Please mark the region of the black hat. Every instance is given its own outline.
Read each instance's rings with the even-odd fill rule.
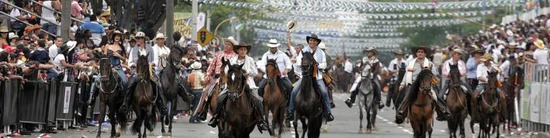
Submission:
[[[417,46],[419,47],[415,47],[411,48],[413,53],[416,54],[417,51],[421,49],[424,50],[427,56],[431,54],[432,52],[430,48],[423,46]]]
[[[242,47],[246,47],[247,49],[247,55],[249,53],[251,49],[251,45],[249,45],[243,42],[241,42],[237,45],[235,45],[233,46],[233,50],[236,54],[237,52],[237,50]]]
[[[306,37],[306,41],[309,42],[310,39],[315,39],[320,43],[322,40],[318,38],[318,36],[314,34],[310,34],[312,35]]]

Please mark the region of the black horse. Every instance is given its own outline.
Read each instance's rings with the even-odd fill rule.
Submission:
[[[138,133],[138,138],[145,137],[148,130],[152,132],[156,124],[156,120],[157,112],[155,106],[156,100],[160,100],[158,93],[154,92],[155,88],[154,83],[151,79],[150,76],[149,64],[147,59],[148,55],[144,56],[140,55],[137,62],[136,72],[137,74],[136,83],[137,81],[136,87],[131,99],[134,106],[133,109],[136,115],[136,119],[132,126],[132,133]],[[141,129],[142,125],[145,126],[142,134]]]
[[[186,50],[175,45],[171,50],[171,51],[168,57],[168,63],[166,67],[161,72],[160,76],[163,92],[168,109],[168,113],[161,118],[162,122],[168,125],[168,133],[166,133],[164,125],[161,129],[161,133],[162,132],[164,136],[171,136],[172,130],[172,123],[173,117],[177,108],[177,96],[179,95],[184,101],[189,102],[190,96],[189,92],[186,85],[187,83],[187,79],[179,77],[181,75],[178,75],[183,67],[181,60],[182,58],[187,52]]]
[[[319,93],[319,88],[316,88],[317,82],[314,77],[316,71],[317,65],[314,58],[312,53],[308,52],[303,53],[303,56],[301,65],[302,67],[302,79],[301,85],[294,101],[289,102],[295,102],[295,117],[293,123],[296,135],[297,138],[299,138],[299,132],[298,134],[297,123],[299,119],[302,123],[303,129],[303,137],[305,137],[305,133],[308,132],[308,137],[313,138],[318,138],[320,134],[320,128],[322,124],[322,115],[324,108],[324,101],[320,92]]]
[[[120,125],[121,129],[125,131],[127,119],[125,113],[119,112],[119,108],[122,104],[121,100],[123,96],[122,92],[122,88],[124,88],[122,84],[122,79],[116,73],[112,68],[111,64],[111,60],[108,58],[102,58],[100,61],[100,75],[101,73],[99,85],[100,92],[99,94],[100,98],[100,102],[99,107],[100,113],[99,124],[103,124],[107,106],[109,107],[109,114],[108,114],[110,122],[112,126],[111,133],[112,138],[120,136],[120,132],[116,133],[116,124]],[[101,130],[102,125],[100,125],[96,137],[99,138],[101,137]]]

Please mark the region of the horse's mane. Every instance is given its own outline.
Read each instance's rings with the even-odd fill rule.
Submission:
[[[412,92],[411,94],[415,95],[419,92],[419,88],[420,88],[424,79],[429,75],[431,76],[432,73],[430,69],[422,69],[422,70],[419,74],[416,79],[412,84],[411,87],[411,91],[408,92]],[[412,99],[409,100],[414,101],[415,98],[416,100],[416,96],[412,96],[408,97]]]
[[[149,75],[149,64],[147,58],[149,56],[142,56],[140,55],[137,61],[137,72],[136,72],[139,76],[140,74],[144,76],[140,76],[142,77],[147,78],[149,77],[148,73]],[[145,75],[146,74],[148,75]]]

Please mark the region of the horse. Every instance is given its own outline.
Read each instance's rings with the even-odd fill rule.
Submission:
[[[289,102],[295,102],[295,117],[293,123],[294,128],[295,132],[297,138],[300,138],[298,133],[297,124],[298,120],[300,121],[303,127],[303,132],[302,134],[304,138],[307,131],[308,137],[313,138],[318,138],[320,134],[320,128],[322,124],[323,119],[322,115],[324,110],[329,110],[324,108],[324,101],[320,92],[317,87],[317,82],[314,77],[315,73],[317,70],[317,66],[313,54],[309,52],[306,52],[301,54],[303,55],[301,64],[302,68],[302,76],[301,85],[294,101]]]
[[[222,107],[220,121],[223,125],[222,137],[235,138],[249,138],[250,133],[252,132],[257,122],[255,122],[253,108],[250,103],[254,102],[251,100],[252,96],[250,94],[252,91],[246,82],[245,72],[242,68],[244,64],[238,65],[229,65],[228,60],[222,63],[228,65],[229,69],[227,72],[227,86],[226,91],[227,97],[222,101],[227,103]]]
[[[460,72],[457,65],[450,65],[450,77],[451,77],[449,86],[448,95],[446,99],[446,105],[451,113],[451,117],[448,121],[449,133],[451,138],[457,138],[456,132],[459,126],[460,128],[460,137],[463,138],[465,137],[464,121],[468,115],[468,103],[466,92],[461,88],[460,81]]]
[[[137,82],[135,90],[132,100],[134,107],[133,109],[136,115],[136,118],[132,126],[132,133],[138,133],[138,138],[146,137],[147,130],[152,131],[156,124],[156,120],[157,112],[154,104],[159,97],[158,93],[154,92],[155,88],[150,76],[151,73],[149,64],[147,59],[148,55],[145,56],[139,55],[137,62],[136,72],[137,76],[136,81]],[[143,134],[141,128],[144,124]]]
[[[431,137],[432,131],[434,107],[435,107],[431,94],[433,90],[432,88],[433,86],[432,82],[435,76],[432,73],[430,69],[423,69],[418,76],[411,86],[411,92],[410,90],[412,96],[409,97],[412,103],[409,108],[410,108],[408,118],[409,119],[414,132],[414,138],[426,138],[426,136]]]
[[[373,81],[374,75],[373,73],[370,73],[370,69],[371,69],[370,65],[366,65],[363,69],[362,73],[366,73],[366,76],[362,76],[358,90],[359,90],[358,96],[359,106],[359,112],[360,124],[359,128],[361,132],[362,131],[363,125],[363,111],[367,112],[366,113],[367,123],[367,130],[366,128],[367,133],[372,133],[372,128],[376,127],[375,126],[376,117],[378,110],[378,103],[374,101]]]
[[[172,129],[173,117],[176,113],[175,112],[177,109],[177,96],[179,95],[184,101],[189,102],[190,93],[186,87],[179,84],[187,84],[187,79],[182,78],[178,76],[180,70],[183,66],[181,61],[182,57],[188,52],[186,50],[177,46],[171,47],[171,51],[168,57],[168,63],[166,67],[161,71],[160,76],[160,83],[161,83],[164,96],[168,109],[168,114],[161,117],[161,121],[168,126],[168,133],[166,133],[164,125],[160,128],[164,136],[172,136]]]
[[[405,91],[407,89],[399,90],[399,88],[401,83],[403,79],[406,72],[405,68],[400,68],[398,71],[397,79],[393,86],[393,92],[391,99],[392,100],[394,105],[394,109],[398,110],[401,102],[402,102],[406,94]],[[389,106],[388,104],[387,106]]]
[[[206,101],[210,102],[208,107],[209,113],[216,113],[217,111],[218,106],[219,94],[221,93],[222,89],[226,87],[227,80],[228,82],[227,76],[225,71],[221,71],[220,74],[220,76],[217,83],[219,83],[212,89],[214,89],[212,93],[209,95],[213,95]],[[221,69],[225,69],[229,64],[229,62],[227,62],[225,58],[223,58],[221,59],[222,63]],[[217,129],[218,127],[218,132],[224,132],[224,125],[223,123],[219,123]],[[222,133],[218,133],[218,137],[223,137]]]
[[[283,90],[281,83],[278,83],[282,80],[279,75],[281,74],[279,70],[275,59],[267,59],[266,71],[268,83],[265,87],[265,92],[263,96],[264,102],[264,107],[263,107],[265,115],[265,119],[268,120],[269,113],[270,111],[273,115],[271,131],[275,131],[276,127],[279,130],[277,136],[281,136],[283,129],[286,111],[286,105],[288,98]]]
[[[122,104],[122,100],[124,95],[123,90],[124,86],[122,84],[122,80],[118,74],[113,69],[111,64],[111,60],[108,58],[102,58],[100,61],[100,71],[99,69],[101,75],[99,79],[100,79],[99,86],[99,96],[100,100],[99,107],[100,114],[99,119],[99,124],[103,124],[106,112],[107,105],[109,108],[109,112],[108,116],[112,127],[111,132],[111,138],[120,137],[120,132],[117,132],[116,125],[118,124],[122,130],[126,129],[127,116],[123,113],[118,111]],[[102,125],[99,126],[96,138],[100,138],[101,136]]]
[[[494,71],[488,71],[488,79],[487,77],[488,82],[487,86],[484,90],[480,91],[475,91],[474,94],[475,99],[471,100],[472,104],[471,103],[472,108],[471,113],[472,118],[470,122],[470,128],[472,131],[472,135],[476,136],[473,127],[477,121],[480,125],[480,133],[478,137],[488,138],[492,133],[489,131],[495,127],[496,127],[497,137],[500,137],[500,130],[498,129],[501,119],[501,114],[500,112],[503,108],[504,99],[504,95],[499,92],[498,87],[498,83],[497,76],[498,72]]]
[[[506,118],[505,117],[506,124],[504,125],[505,129],[508,128],[508,131],[511,131],[511,128],[517,126],[517,122],[515,120],[517,110],[516,108],[516,104],[515,104],[517,96],[519,96],[520,89],[524,89],[524,72],[522,68],[518,66],[513,66],[515,67],[509,68],[511,69],[508,80],[506,82],[505,88],[507,113]]]

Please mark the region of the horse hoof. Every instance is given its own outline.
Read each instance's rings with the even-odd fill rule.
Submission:
[[[115,137],[120,137],[121,135],[121,133],[117,132],[115,135]]]
[[[101,136],[96,136],[96,138],[101,138]]]
[[[172,133],[168,132],[166,133],[164,133],[163,136],[172,136]]]
[[[372,134],[372,129],[367,129],[366,132],[368,134]]]

